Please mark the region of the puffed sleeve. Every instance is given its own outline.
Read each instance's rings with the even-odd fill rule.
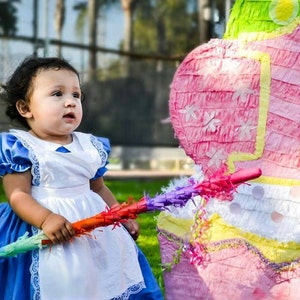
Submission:
[[[98,145],[97,147],[96,147],[99,153],[99,154],[103,161],[103,165],[98,169],[93,179],[92,177],[92,180],[94,180],[100,177],[102,177],[107,170],[107,164],[109,163],[108,158],[109,155],[111,150],[109,139],[101,137],[93,137]],[[100,144],[100,148],[99,146]]]
[[[0,133],[0,147],[1,145],[0,154],[0,175],[1,177],[8,173],[19,172],[24,172],[31,168],[32,164],[29,158],[28,151],[18,139],[18,138],[13,135],[9,133]]]

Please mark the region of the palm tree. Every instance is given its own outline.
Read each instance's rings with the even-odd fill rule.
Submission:
[[[88,3],[88,7],[89,29],[89,44],[91,48],[90,52],[89,53],[89,79],[93,81],[96,79],[97,69],[97,53],[96,49],[97,43],[97,29],[98,9],[98,5],[97,0],[89,0]]]
[[[205,15],[207,12],[211,14],[211,2],[214,0],[198,0],[199,18],[199,26],[200,40],[200,44],[207,42],[210,38],[212,36],[210,23],[211,19],[211,15]]]
[[[200,44],[207,42],[210,38],[215,37],[216,33],[215,26],[215,17],[214,15],[215,11],[218,11],[220,15],[219,18],[220,20],[218,22],[226,23],[229,15],[230,8],[234,2],[234,0],[198,0],[198,6],[199,24],[200,40]]]
[[[135,6],[138,1],[139,0],[121,0],[122,10],[123,8],[124,14],[124,35],[124,41],[123,50],[129,52],[133,51],[133,41],[134,37],[133,32],[133,15]],[[124,60],[124,64],[123,75],[125,76],[129,76],[131,72],[130,71],[130,56],[126,56]]]
[[[17,30],[17,10],[14,5],[14,4],[9,1],[1,1],[0,4],[0,33],[8,36],[10,35],[12,36],[16,34]]]
[[[135,6],[138,1],[139,0],[121,0],[122,10],[123,8],[124,14],[124,26],[125,30],[124,45],[124,50],[127,51],[132,51],[133,43],[133,14]]]
[[[77,19],[76,26],[76,30],[80,38],[81,42],[83,42],[84,30],[84,24],[88,16],[88,24],[89,38],[88,42],[90,46],[89,57],[89,80],[95,80],[97,76],[97,53],[96,49],[97,45],[98,18],[100,10],[104,8],[114,4],[119,0],[89,0],[87,1],[82,1],[78,4],[74,6],[74,9],[78,10],[79,12]]]
[[[57,35],[58,40],[61,40],[62,35],[62,31],[64,23],[65,15],[65,0],[58,0],[56,1],[55,20],[55,28]],[[57,50],[57,54],[60,58],[62,55],[62,49],[61,45],[58,45]]]

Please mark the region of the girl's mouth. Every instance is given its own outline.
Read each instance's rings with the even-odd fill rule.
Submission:
[[[70,112],[71,113],[68,113],[64,115],[63,116],[64,119],[73,120],[75,119],[75,114]]]
[[[75,117],[74,113],[70,113],[72,112],[66,114],[62,117],[69,118],[75,118]]]

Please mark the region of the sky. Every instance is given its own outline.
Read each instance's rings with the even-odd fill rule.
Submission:
[[[124,21],[121,5],[119,4],[107,10],[99,19],[99,23],[98,46],[115,49],[117,49],[124,35],[123,25]],[[38,37],[43,38],[47,37],[52,38],[57,38],[54,26],[54,20],[56,0],[38,0],[39,9],[38,20]],[[14,3],[18,11],[18,15],[17,34],[24,36],[32,36],[33,28],[33,0],[22,0]],[[74,5],[83,1],[75,0],[66,0],[66,17],[63,31],[62,40],[66,41],[79,43],[79,37],[76,36],[75,27],[77,12],[73,8]],[[7,63],[6,70],[15,67],[15,58],[31,54],[33,50],[33,46],[28,43],[14,43],[10,42],[0,46],[1,55],[5,54],[11,56],[6,61],[13,60]],[[84,69],[88,56],[86,51],[74,50],[70,48],[64,48],[62,55],[72,63],[80,70]],[[56,55],[56,47],[49,47],[48,56]],[[38,54],[44,57],[44,49],[39,49]],[[86,33],[84,44],[88,44]]]

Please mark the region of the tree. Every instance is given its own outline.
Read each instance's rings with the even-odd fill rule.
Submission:
[[[202,44],[209,41],[210,38],[212,34],[211,29],[211,21],[212,17],[210,14],[212,13],[211,6],[211,0],[198,0],[199,14],[199,26],[200,40],[200,44]],[[206,15],[208,11],[209,15]]]
[[[195,8],[197,0],[166,0],[162,1],[158,0],[143,0],[136,9],[136,16],[134,25],[135,35],[134,47],[141,52],[160,53],[167,55],[181,55],[186,53],[195,47],[199,42],[197,11]]]
[[[200,44],[208,42],[210,38],[218,37],[219,33],[221,36],[224,32],[217,32],[216,27],[217,23],[221,24],[225,27],[226,18],[225,14],[229,14],[229,7],[231,4],[232,0],[198,0],[198,10],[199,24],[200,40]],[[216,18],[217,15],[217,20]]]
[[[88,29],[89,35],[88,33],[89,38],[88,42],[91,48],[89,52],[89,79],[93,81],[97,78],[97,50],[96,52],[97,43],[98,21],[99,11],[105,7],[115,4],[119,0],[89,0],[87,1],[82,1],[75,5],[74,9],[79,11],[76,23],[76,31],[80,38],[81,42],[83,42],[84,29],[84,25],[86,22],[87,17],[88,19],[88,25],[89,23]]]
[[[13,3],[12,3],[8,1],[6,2],[0,2],[0,27],[1,33],[8,36],[11,35],[15,35],[17,31],[17,25],[16,27],[17,21],[17,14],[16,16],[17,11]]]
[[[124,34],[125,32],[124,44],[123,49],[126,51],[132,51],[133,45],[133,14],[135,6],[138,1],[139,0],[121,0],[122,10],[123,8],[124,14],[124,27],[125,29]]]
[[[64,23],[65,17],[65,0],[58,0],[56,1],[55,20],[55,28],[57,35],[58,39],[61,40],[62,35],[62,31]],[[57,54],[60,58],[62,55],[62,49],[60,44],[57,49]]]
[[[89,79],[93,81],[94,80],[96,79],[97,63],[97,54],[96,50],[97,42],[97,16],[98,18],[97,0],[89,0],[88,3],[88,8],[89,28],[89,45],[92,47],[89,54]]]
[[[133,30],[133,16],[135,5],[137,4],[138,0],[121,0],[122,10],[123,8],[124,14],[124,23],[125,32],[124,30],[125,36],[123,46],[123,50],[129,52],[133,51],[133,37],[134,39]],[[130,75],[130,58],[131,57],[127,56],[124,61],[124,75],[126,76]]]

